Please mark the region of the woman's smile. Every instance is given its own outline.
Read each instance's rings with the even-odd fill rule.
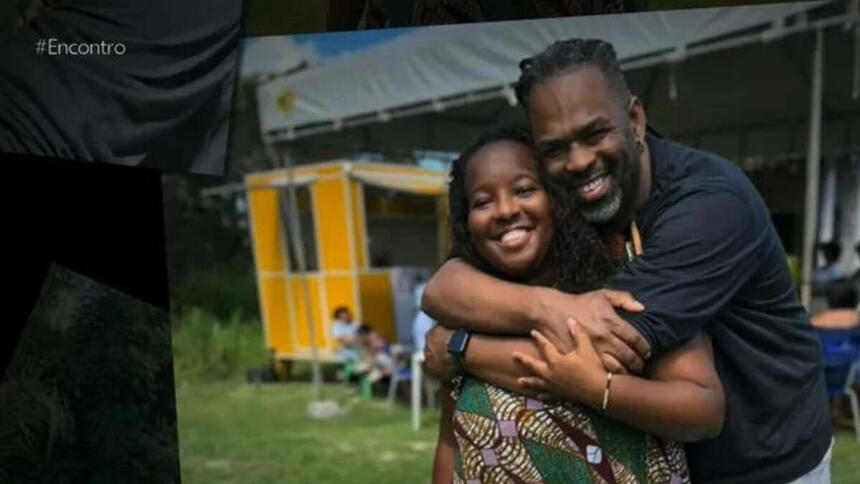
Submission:
[[[527,245],[531,238],[532,232],[531,228],[514,227],[503,232],[498,238],[499,243],[503,249],[513,251],[521,249]]]

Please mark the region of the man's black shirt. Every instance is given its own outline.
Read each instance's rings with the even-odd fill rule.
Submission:
[[[701,331],[709,333],[713,342],[716,368],[725,388],[726,410],[724,427],[718,437],[685,446],[693,483],[787,482],[807,473],[819,463],[830,445],[832,434],[823,377],[823,363],[820,344],[792,282],[783,247],[770,220],[768,209],[750,181],[730,162],[714,155],[649,135],[652,182],[650,197],[637,215],[637,223],[643,238],[644,254],[618,273],[610,285],[614,288],[629,291],[648,308],[643,314],[624,315],[650,342],[654,355],[676,348]]]

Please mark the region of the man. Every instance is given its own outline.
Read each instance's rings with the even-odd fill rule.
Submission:
[[[846,279],[831,282],[827,289],[827,297],[828,309],[817,313],[812,319],[812,326],[822,328],[848,328],[856,326],[860,323],[860,306],[858,306],[858,292],[853,281]]]
[[[426,355],[428,372],[447,377],[455,366],[485,380],[516,391],[535,391],[518,384],[524,369],[511,362],[512,350],[538,355],[529,340],[485,333],[526,334],[534,328],[571,348],[565,322],[571,316],[589,333],[609,372],[642,371],[645,361],[681,345],[702,330],[712,336],[717,369],[726,391],[726,419],[720,436],[686,445],[693,483],[756,482],[829,482],[829,464],[832,436],[824,387],[820,346],[793,286],[782,247],[763,201],[741,171],[719,156],[684,147],[647,132],[645,112],[640,101],[630,94],[611,45],[603,41],[577,39],[556,43],[522,64],[516,94],[527,111],[541,168],[566,190],[586,218],[600,230],[609,244],[632,259],[610,282],[608,289],[577,295],[563,294],[551,288],[522,286],[497,280],[454,258],[445,263],[428,283],[423,308],[444,327],[469,329],[468,333],[438,327],[428,334]]]

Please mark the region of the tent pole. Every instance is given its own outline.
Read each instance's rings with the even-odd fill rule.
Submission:
[[[288,198],[288,221],[289,225],[288,236],[288,242],[293,246],[305,309],[306,322],[308,327],[311,346],[312,366],[312,402],[320,401],[321,395],[322,376],[315,330],[313,322],[311,299],[308,281],[306,259],[302,242],[301,227],[299,223],[294,171],[290,152],[286,150],[282,157],[287,173],[287,185],[286,190]]]
[[[818,200],[822,113],[824,37],[823,29],[819,28],[816,32],[816,37],[813,57],[808,146],[806,194],[803,250],[802,265],[802,277],[801,300],[809,311],[812,293],[811,278],[815,251],[818,216],[817,206]]]

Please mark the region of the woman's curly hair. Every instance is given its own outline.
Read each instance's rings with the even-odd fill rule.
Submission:
[[[566,292],[580,293],[602,287],[619,266],[619,261],[613,258],[608,247],[601,239],[597,231],[585,221],[565,190],[550,180],[542,170],[538,168],[541,183],[549,196],[555,229],[553,236],[549,263],[555,264],[556,274],[556,287]],[[468,163],[481,148],[496,142],[507,141],[524,144],[531,152],[533,145],[532,138],[524,129],[514,126],[499,126],[486,132],[465,149],[452,165],[449,180],[449,223],[452,247],[449,257],[461,258],[478,269],[503,279],[511,278],[489,264],[477,251],[472,242],[468,227],[469,203],[465,182],[465,175]]]

